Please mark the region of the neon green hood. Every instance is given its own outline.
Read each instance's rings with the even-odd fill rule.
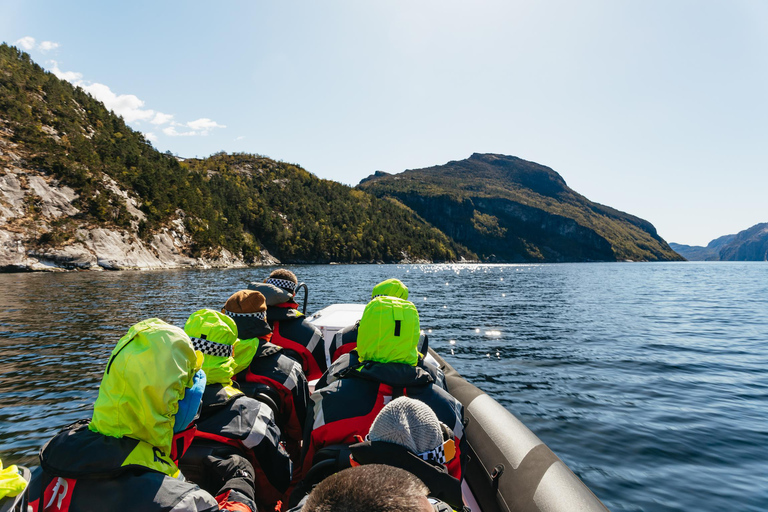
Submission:
[[[245,339],[247,340],[239,339],[234,347],[234,356],[235,364],[232,373],[237,374],[249,367],[258,349],[261,340],[258,338]]]
[[[231,346],[233,351],[238,351],[236,347],[238,332],[235,322],[227,316],[217,311],[206,309],[202,309],[191,315],[184,326],[184,330],[189,337],[193,339],[193,344],[199,343],[203,339],[214,344]],[[204,348],[202,350],[204,357],[202,368],[206,372],[207,384],[218,384],[231,385],[236,365],[233,355],[224,356],[214,355]],[[201,348],[197,344],[195,348]]]
[[[194,376],[202,363],[202,358],[195,352],[188,336],[179,328],[168,324],[159,319],[153,318],[135,324],[119,341],[113,350],[102,379],[89,428],[93,431],[116,438],[127,437],[141,441],[123,464],[141,464],[170,474],[177,472],[176,465],[170,467],[167,462],[159,463],[152,447],[160,448],[164,457],[170,453],[175,416],[178,410],[178,403],[185,393],[185,389],[192,386]]]
[[[19,473],[16,465],[12,465],[4,469],[2,462],[0,459],[0,500],[6,497],[14,497],[19,495],[27,486],[27,482]]]
[[[410,301],[388,296],[380,296],[370,301],[366,307],[359,324],[357,343],[357,351],[361,361],[374,361],[386,363],[403,363],[415,366],[418,361],[417,345],[420,334],[419,314],[416,308]]]
[[[378,296],[389,296],[407,300],[408,296],[408,288],[398,279],[391,278],[377,284],[372,291],[372,298],[376,298]]]

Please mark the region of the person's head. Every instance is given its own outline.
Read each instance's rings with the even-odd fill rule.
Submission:
[[[235,374],[239,373],[249,365],[258,348],[259,338],[267,336],[271,331],[266,319],[267,304],[264,295],[258,291],[248,290],[240,290],[229,297],[221,311],[225,315],[231,318],[236,323],[239,339],[234,349],[235,367]]]
[[[93,431],[113,437],[128,437],[145,442],[167,454],[171,453],[171,445],[176,422],[182,429],[198,407],[199,402],[180,409],[180,405],[186,394],[191,396],[190,389],[200,379],[202,356],[196,352],[187,334],[177,327],[168,324],[159,319],[153,318],[135,324],[117,343],[109,359],[102,379],[89,428]]]
[[[271,272],[269,277],[264,282],[278,287],[288,292],[292,295],[294,295],[296,291],[296,287],[298,284],[297,276],[292,272],[290,270],[281,268],[282,269],[277,269]]]
[[[418,363],[418,357],[417,346],[420,335],[419,315],[416,308],[412,303],[402,299],[386,296],[380,296],[370,301],[366,307],[359,322],[357,344],[357,351],[361,361],[373,361],[387,363],[402,363],[414,366]]]
[[[371,297],[373,299],[379,296],[388,296],[395,297],[406,300],[408,299],[408,289],[400,280],[393,278],[381,282],[374,286]]]
[[[184,331],[190,338],[195,350],[201,351],[204,357],[202,367],[207,376],[208,384],[222,384],[229,385],[235,369],[234,346],[237,340],[238,332],[235,322],[227,316],[216,311],[208,309],[202,309],[192,314],[185,324]]]
[[[372,423],[368,436],[369,441],[382,441],[399,445],[418,455],[429,453],[443,444],[443,431],[441,424],[433,410],[423,402],[404,396],[393,400],[382,409]]]
[[[326,478],[313,489],[300,512],[426,512],[434,510],[427,498],[429,490],[416,476],[402,469],[387,465],[371,464],[345,469]]]

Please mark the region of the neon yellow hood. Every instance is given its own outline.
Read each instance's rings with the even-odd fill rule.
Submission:
[[[19,473],[16,465],[12,465],[4,469],[3,466],[2,461],[0,461],[0,499],[7,497],[14,497],[19,495],[27,487],[27,482]]]
[[[239,339],[234,347],[234,357],[235,363],[233,371],[235,375],[249,367],[258,349],[261,340],[258,338],[245,339],[247,340]]]
[[[217,311],[206,309],[202,309],[191,315],[185,325],[184,330],[196,344],[201,339],[220,345],[232,346],[234,352],[238,351],[236,347],[238,332],[235,322],[227,316]],[[214,355],[203,349],[204,358],[202,368],[206,372],[207,384],[218,384],[231,385],[236,365],[233,355],[224,356]]]
[[[408,288],[398,279],[391,278],[377,284],[372,291],[372,298],[376,298],[378,296],[389,296],[408,300]]]
[[[170,453],[175,416],[178,410],[178,403],[185,393],[185,389],[192,386],[194,376],[202,363],[202,358],[195,352],[188,336],[179,328],[168,324],[159,319],[153,318],[135,324],[119,341],[113,350],[99,388],[99,394],[94,406],[93,418],[89,426],[90,430],[112,437],[129,437],[146,443],[151,446],[140,444],[124,464],[137,463],[152,466],[152,447],[157,447],[166,455]]]
[[[417,345],[420,334],[419,314],[416,308],[411,302],[394,297],[386,296],[380,296],[370,301],[366,307],[359,324],[357,343],[357,351],[361,361],[374,361],[388,363],[403,363],[415,366],[418,361]]]

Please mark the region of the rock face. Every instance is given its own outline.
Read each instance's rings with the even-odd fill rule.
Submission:
[[[726,245],[720,250],[720,259],[723,261],[768,261],[768,223],[761,223],[739,233]]]
[[[62,186],[42,173],[13,165],[24,161],[10,157],[15,154],[6,149],[13,144],[0,136],[0,145],[4,150],[0,162],[5,165],[0,172],[0,271],[23,271],[157,269],[192,267],[236,267],[247,266],[240,255],[234,255],[224,248],[215,254],[194,258],[187,254],[191,241],[183,222],[184,211],[178,210],[176,219],[158,233],[154,233],[146,240],[139,237],[136,229],[144,214],[136,208],[136,200],[112,182],[110,188],[126,202],[126,206],[133,219],[131,229],[110,229],[89,225],[77,218],[79,210],[71,204],[78,197],[72,189]],[[265,250],[256,264],[272,265],[280,263]]]
[[[638,261],[677,260],[683,259],[669,247],[649,222],[606,206],[594,203],[569,188],[561,176],[550,168],[510,156],[491,154],[474,154],[468,159],[424,169],[409,170],[395,176],[379,172],[361,181],[358,187],[379,197],[388,197],[398,200],[486,261],[525,262],[613,261],[629,260]]]
[[[713,240],[705,247],[676,244],[669,244],[680,254],[690,261],[768,261],[768,223],[759,223],[734,235],[726,235]]]

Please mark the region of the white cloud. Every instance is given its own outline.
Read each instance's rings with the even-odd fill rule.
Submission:
[[[234,139],[235,141],[239,141],[245,139],[245,136],[239,136]]]
[[[174,116],[171,114],[165,114],[160,112],[156,112],[155,116],[150,122],[153,124],[158,125],[165,124],[171,122]]]
[[[43,41],[36,45],[36,39],[30,36],[26,36],[19,39],[14,43],[18,46],[27,51],[30,51],[36,49],[44,53],[53,50],[57,49],[60,45],[59,43],[51,41]]]
[[[156,126],[171,123],[161,131],[165,135],[174,137],[181,136],[207,136],[212,129],[227,127],[208,118],[201,118],[185,123],[173,122],[174,115],[144,108],[146,102],[131,94],[116,94],[106,84],[85,82],[81,73],[70,71],[62,71],[56,61],[52,60],[48,62],[52,65],[51,72],[60,79],[66,80],[88,92],[96,99],[102,102],[108,108],[124,118],[127,123],[147,121]],[[21,45],[28,44],[34,46],[34,38],[28,37],[16,42]],[[149,132],[144,134],[148,140],[157,141],[157,134]],[[57,47],[57,43],[51,43],[50,50]],[[176,127],[189,129],[185,131],[178,131]]]
[[[61,44],[55,42],[49,41],[42,41],[39,46],[39,50],[42,52],[46,52],[48,51],[57,49],[60,45]]]
[[[169,136],[191,136],[198,135],[198,133],[194,131],[182,132],[177,132],[174,126],[170,126],[163,129],[163,133]]]
[[[19,46],[23,49],[28,51],[32,50],[35,46],[35,38],[30,36],[26,36],[21,38],[14,43]]]
[[[59,69],[57,62],[52,60],[53,61],[49,61],[53,64],[51,71],[54,75],[60,79],[68,81],[76,85],[80,85],[80,82],[82,78],[82,74],[75,72],[64,72]]]
[[[129,122],[149,120],[155,117],[155,111],[150,109],[143,109],[144,101],[140,100],[137,96],[128,94],[116,95],[108,86],[98,83],[94,83],[87,85],[78,84],[85,90],[97,99],[105,104],[105,106],[124,118],[126,122]]]
[[[171,126],[164,128],[163,133],[169,136],[193,136],[198,135],[203,136],[207,136],[212,128],[226,128],[226,126],[218,123],[208,118],[201,118],[196,120],[185,123],[171,122]],[[175,127],[182,127],[191,129],[188,131],[177,131]]]
[[[201,130],[206,132],[211,129],[216,128],[224,128],[227,126],[221,125],[210,119],[206,118],[201,118],[187,123],[186,122],[186,126],[195,130]]]

